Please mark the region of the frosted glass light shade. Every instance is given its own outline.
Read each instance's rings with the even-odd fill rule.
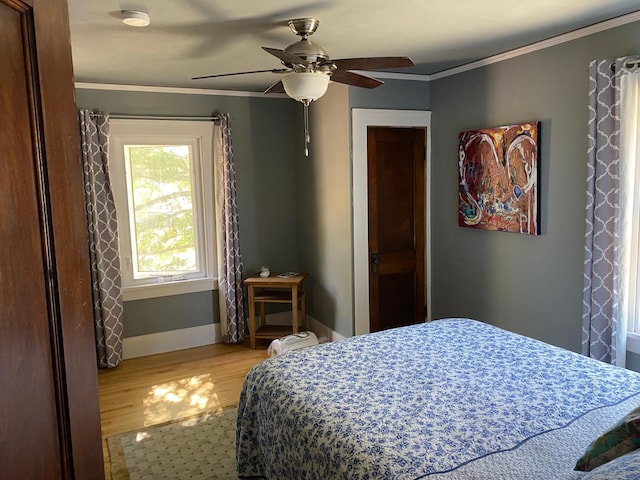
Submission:
[[[313,101],[319,98],[325,94],[328,87],[329,79],[329,75],[317,72],[301,72],[299,73],[292,73],[287,75],[282,78],[282,82],[287,95],[292,98],[303,103]]]

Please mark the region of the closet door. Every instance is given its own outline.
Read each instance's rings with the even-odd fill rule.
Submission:
[[[0,462],[2,479],[101,479],[103,474],[92,313],[77,124],[74,97],[66,0],[0,0],[0,215]]]

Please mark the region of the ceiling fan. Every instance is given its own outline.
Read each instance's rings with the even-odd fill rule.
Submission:
[[[332,60],[324,48],[309,41],[308,37],[316,31],[319,25],[319,20],[315,18],[301,18],[289,20],[288,24],[293,33],[301,37],[301,39],[281,50],[273,48],[262,47],[265,51],[278,58],[285,68],[250,71],[193,77],[193,80],[257,73],[268,73],[283,74],[282,79],[270,86],[264,93],[285,93],[293,99],[301,102],[304,106],[305,132],[305,152],[308,156],[309,135],[308,130],[308,107],[311,102],[323,96],[327,91],[329,80],[349,85],[373,89],[383,84],[380,80],[352,71],[356,70],[371,70],[414,66],[414,62],[409,57],[371,57],[338,59]]]

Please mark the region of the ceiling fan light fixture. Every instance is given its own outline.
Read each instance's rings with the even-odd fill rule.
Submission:
[[[126,25],[134,27],[147,27],[150,23],[150,18],[148,14],[144,12],[135,10],[125,10],[121,12],[122,14],[122,22]]]
[[[297,72],[286,75],[281,80],[287,95],[293,99],[307,104],[323,96],[327,91],[329,80],[329,75],[318,72]]]

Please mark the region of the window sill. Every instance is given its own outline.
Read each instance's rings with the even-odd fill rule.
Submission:
[[[626,350],[638,354],[640,354],[640,334],[631,332],[627,332],[627,343]]]
[[[217,278],[210,278],[206,279],[202,279],[160,283],[151,285],[146,285],[123,288],[123,301],[129,301],[183,294],[205,291],[210,291],[218,289],[218,285]]]

